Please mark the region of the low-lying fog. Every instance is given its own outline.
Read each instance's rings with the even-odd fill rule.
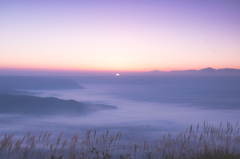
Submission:
[[[6,114],[0,115],[0,122],[1,126],[0,131],[1,135],[5,133],[15,133],[20,136],[30,131],[35,134],[42,132],[50,131],[57,135],[64,131],[66,136],[72,137],[75,134],[79,134],[83,139],[88,129],[97,130],[97,134],[105,133],[107,129],[110,129],[110,134],[115,134],[120,130],[122,133],[122,140],[140,142],[146,140],[150,142],[166,133],[170,133],[174,134],[186,130],[192,124],[195,129],[198,124],[202,125],[204,121],[219,127],[221,120],[225,126],[227,121],[233,124],[240,120],[240,82],[239,77],[223,78],[215,77],[207,78],[209,77],[193,78],[182,78],[179,80],[174,77],[164,77],[165,79],[161,81],[160,77],[150,77],[158,79],[141,81],[140,77],[134,77],[140,79],[135,83],[125,81],[131,81],[132,77],[127,80],[127,77],[115,80],[115,82],[111,82],[111,78],[99,79],[90,80],[94,77],[83,78],[79,77],[73,79],[86,89],[58,90],[32,90],[29,92],[35,92],[34,96],[47,97],[55,97],[61,99],[72,99],[82,102],[96,104],[103,104],[117,106],[119,109],[111,110],[103,110],[90,113],[86,115],[74,116],[69,115],[33,116]]]

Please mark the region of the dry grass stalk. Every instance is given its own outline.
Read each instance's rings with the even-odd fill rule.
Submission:
[[[44,159],[42,158],[51,159],[108,159],[112,158],[131,159],[136,159],[140,158],[147,159],[172,159],[176,158],[193,159],[207,159],[216,158],[223,159],[227,158],[236,159],[240,159],[240,139],[238,121],[234,127],[229,122],[224,129],[222,122],[218,128],[204,122],[202,132],[197,124],[197,131],[193,130],[192,124],[189,129],[178,134],[174,138],[171,134],[167,134],[160,138],[155,140],[153,145],[149,145],[145,140],[144,145],[128,143],[130,144],[122,147],[119,142],[121,138],[121,132],[118,133],[109,137],[109,129],[106,133],[99,136],[98,138],[95,130],[93,136],[91,136],[91,130],[86,131],[86,137],[84,140],[80,140],[78,135],[73,136],[70,142],[67,140],[62,140],[62,132],[59,136],[56,142],[51,142],[50,139],[51,133],[40,134],[38,137],[32,136],[30,132],[21,139],[15,141],[13,138],[14,134],[5,134],[3,138],[0,142],[0,158],[7,159]]]

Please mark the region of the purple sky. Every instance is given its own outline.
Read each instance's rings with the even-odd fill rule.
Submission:
[[[219,0],[173,1],[149,0],[141,1],[126,0],[112,1],[94,1],[90,0],[78,1],[56,0],[16,1],[10,0],[0,2],[0,68],[55,69],[63,70],[98,71],[146,71],[157,70],[166,71],[175,70],[198,69],[209,67],[218,68],[240,68],[240,1],[227,0],[223,1]]]

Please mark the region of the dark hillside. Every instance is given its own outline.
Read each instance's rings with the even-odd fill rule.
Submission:
[[[77,83],[71,80],[62,78],[44,77],[39,77],[21,76],[0,76],[0,89],[14,89],[33,90],[43,90],[56,89],[54,90],[63,89],[81,89],[84,88]]]
[[[52,97],[48,97],[44,98],[32,96],[24,95],[16,95],[4,94],[0,94],[0,110],[1,114],[6,114],[4,113],[13,114],[25,114],[46,115],[79,115],[88,113],[94,111],[98,110],[111,109],[116,109],[116,107],[114,106],[108,106],[106,105],[105,107],[101,105],[90,105],[72,100],[64,100]]]

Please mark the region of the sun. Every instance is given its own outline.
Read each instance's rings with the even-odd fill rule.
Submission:
[[[117,76],[119,76],[118,72],[116,75]]]

